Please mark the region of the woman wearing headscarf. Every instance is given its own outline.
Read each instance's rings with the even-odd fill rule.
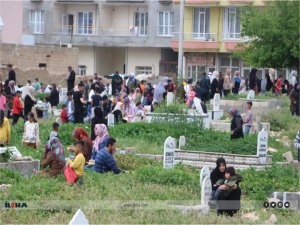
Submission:
[[[166,92],[165,85],[167,84],[166,81],[160,81],[157,85],[154,91],[153,101],[152,104],[157,103],[161,103],[164,99],[164,93]]]
[[[211,172],[210,177],[212,188],[212,200],[216,200],[214,194],[218,187],[216,186],[215,185],[217,181],[224,178],[226,167],[226,163],[224,158],[218,158],[216,162],[216,168]]]
[[[140,88],[136,88],[134,94],[133,93],[132,98],[134,102],[134,104],[135,104],[139,102],[141,102],[142,97],[141,93]]]
[[[231,117],[232,115],[231,126],[231,139],[243,138],[244,137],[243,132],[243,121],[241,116],[239,112],[236,108],[232,108],[230,112]]]
[[[53,83],[52,85],[52,89],[49,97],[49,101],[51,105],[51,107],[56,106],[59,104],[59,93],[56,87],[56,84]]]
[[[131,122],[134,116],[134,108],[131,103],[128,97],[125,97],[124,100],[124,110],[125,114],[123,114],[123,119],[129,121],[127,122]]]
[[[84,150],[83,154],[85,158],[85,159],[87,163],[90,159],[92,154],[93,145],[92,142],[87,133],[85,129],[83,128],[74,128],[73,132],[72,137],[73,138],[77,141],[83,141],[84,143]],[[72,152],[72,149],[71,150]]]
[[[254,90],[257,95],[258,90],[257,83],[257,78],[256,74],[257,70],[258,69],[254,68],[250,71],[249,78],[249,86],[250,90]]]
[[[117,124],[121,122],[127,123],[126,122],[128,121],[123,119],[123,118],[125,115],[124,106],[122,102],[117,102],[117,103],[114,108],[112,112],[114,114],[115,118],[115,123]]]
[[[54,177],[60,174],[64,171],[65,165],[65,157],[63,148],[58,137],[52,136],[48,142],[45,146],[45,150],[41,161],[41,166],[46,169],[42,171],[42,173],[51,177]]]
[[[35,89],[32,87],[30,86],[26,88],[26,92],[27,91],[25,96],[24,103],[24,114],[26,121],[27,119],[29,112],[31,112],[32,108],[36,102],[36,100],[33,96]]]
[[[109,136],[107,128],[105,124],[96,124],[94,130],[96,138],[95,138],[93,146],[92,159],[95,160],[96,154],[101,150],[105,148],[106,144],[106,142]]]
[[[96,107],[94,110],[94,117],[91,121],[91,140],[95,140],[96,136],[95,135],[94,129],[96,124],[107,124],[107,122],[104,118],[103,112],[101,108],[100,107]]]

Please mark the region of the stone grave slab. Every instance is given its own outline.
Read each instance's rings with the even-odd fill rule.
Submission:
[[[213,110],[216,111],[220,109],[220,95],[221,94],[217,93],[214,95],[213,102]]]
[[[69,224],[70,225],[89,225],[89,223],[86,217],[82,211],[83,210],[79,209],[77,211],[71,220]]]
[[[163,167],[165,169],[170,169],[174,167],[175,156],[176,142],[175,138],[173,138],[169,136],[165,141],[164,146],[164,150]]]
[[[201,115],[205,114],[204,113],[201,105],[201,100],[199,98],[195,97],[194,100],[194,104],[198,113]]]
[[[179,140],[179,144],[178,148],[181,149],[181,147],[185,146],[186,142],[186,140],[185,136],[180,136]]]
[[[268,134],[263,128],[262,131],[258,133],[257,144],[257,155],[259,158],[259,163],[262,164],[266,164],[267,158],[268,140]]]
[[[108,117],[108,126],[112,127],[115,126],[115,119],[114,114],[110,113],[109,112],[107,119]]]
[[[200,179],[199,183],[200,181],[200,186],[202,186],[203,181],[205,177],[210,177],[210,170],[208,166],[206,164],[201,170],[200,175]]]
[[[212,193],[212,188],[211,181],[209,176],[206,176],[203,181],[201,185],[201,205],[208,205],[208,203]]]
[[[168,106],[174,103],[174,101],[175,97],[173,92],[168,92],[167,95],[167,106]]]
[[[15,157],[22,157],[22,155],[15,146],[10,146],[12,147],[0,147],[0,153],[1,153],[5,152],[7,148],[10,150],[11,154]]]

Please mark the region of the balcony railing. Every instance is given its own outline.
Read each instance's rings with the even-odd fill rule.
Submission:
[[[159,36],[163,36],[172,37],[174,35],[175,27],[176,26],[167,26],[161,25],[163,26],[157,26],[157,35]]]
[[[235,40],[239,41],[237,40],[242,40],[241,38],[241,34],[239,33],[223,33],[222,35],[222,39],[225,40]]]
[[[194,33],[184,33],[184,40],[187,41],[195,41],[212,42],[217,42],[218,40],[218,35],[215,33],[198,33],[192,32]],[[174,40],[179,40],[179,33],[177,32],[175,33],[174,34]]]

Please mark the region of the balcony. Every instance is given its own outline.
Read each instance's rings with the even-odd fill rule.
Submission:
[[[59,3],[89,3],[94,2],[94,0],[55,0]]]
[[[217,36],[217,34],[213,33],[185,33],[184,35],[184,39],[183,48],[186,50],[193,50],[193,51],[197,50],[214,51],[218,51],[219,49],[219,44]],[[176,49],[178,49],[179,45],[179,35],[177,32],[171,42],[171,48]]]
[[[210,6],[208,5],[214,6],[219,5],[219,3],[223,0],[185,0],[185,5],[206,5]],[[180,0],[174,0],[172,1],[176,4],[180,4]]]

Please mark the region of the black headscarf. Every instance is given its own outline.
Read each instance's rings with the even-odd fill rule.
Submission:
[[[95,138],[94,128],[96,124],[106,124],[105,121],[103,114],[103,112],[101,108],[100,107],[96,107],[94,110],[95,117],[92,119],[91,124],[91,139],[94,140]]]
[[[226,171],[222,172],[224,173],[220,172],[219,168],[222,163],[225,165],[225,170],[226,168],[226,162],[224,158],[218,158],[216,162],[216,167],[212,172],[210,176],[212,187],[213,190],[216,190],[217,187],[212,186],[220,179],[224,178],[225,172]]]

